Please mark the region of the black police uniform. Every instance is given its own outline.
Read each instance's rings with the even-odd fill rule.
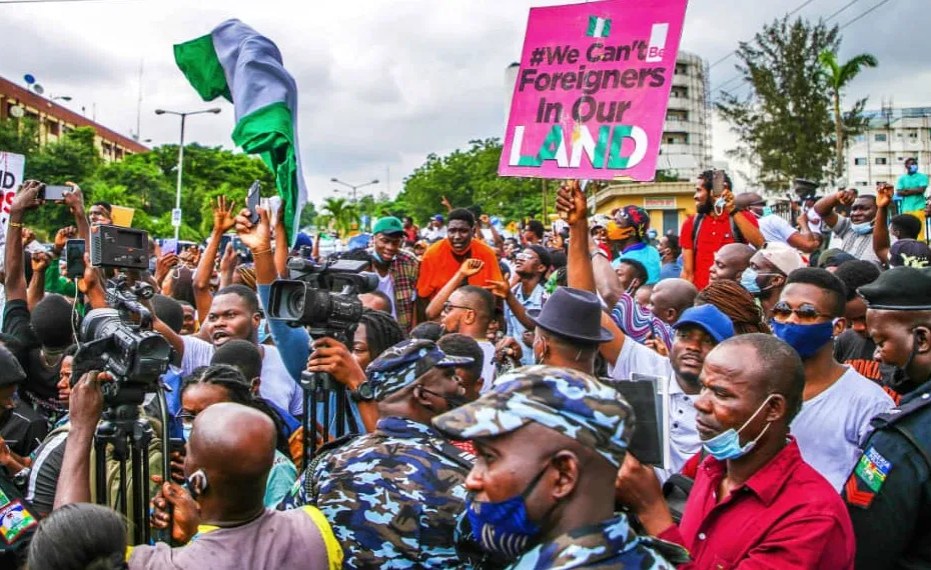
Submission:
[[[898,407],[887,413],[876,416],[871,423],[875,430],[863,446],[864,451],[844,486],[843,496],[852,520],[857,541],[856,568],[873,570],[892,569],[931,569],[931,378],[923,384],[906,394]],[[901,311],[931,310],[931,269],[895,268],[883,273],[875,283],[859,288],[870,309]]]

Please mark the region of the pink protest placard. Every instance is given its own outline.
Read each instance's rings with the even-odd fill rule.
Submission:
[[[687,0],[608,0],[597,2],[531,9],[498,172],[505,176],[593,179],[630,178],[643,181],[654,179],[665,116],[685,14]]]

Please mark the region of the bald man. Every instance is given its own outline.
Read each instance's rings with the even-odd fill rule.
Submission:
[[[311,506],[287,512],[264,510],[263,500],[267,477],[273,462],[276,436],[274,423],[267,415],[253,408],[233,403],[219,403],[209,407],[197,415],[187,449],[184,471],[189,491],[175,483],[166,483],[153,501],[156,510],[151,523],[157,528],[168,528],[170,520],[164,509],[169,503],[173,510],[172,538],[183,545],[197,535],[197,540],[176,549],[162,543],[136,546],[129,554],[128,568],[227,568],[242,567],[296,569],[300,568],[325,569],[342,564],[342,551],[322,513]],[[72,428],[63,461],[63,469],[72,476],[62,480],[55,504],[56,509],[70,502],[90,502],[90,450],[103,405],[100,383],[110,380],[109,375],[93,372],[84,375],[74,387],[70,404]]]
[[[820,235],[811,232],[808,222],[807,216],[798,216],[799,229],[794,228],[791,224],[782,217],[772,212],[771,208],[767,207],[765,199],[758,194],[751,192],[746,192],[735,197],[735,204],[741,209],[747,210],[755,216],[758,220],[760,230],[767,242],[780,242],[806,253],[814,252],[820,246],[821,240]]]
[[[754,253],[754,249],[745,244],[735,243],[722,246],[714,255],[714,260],[710,270],[710,281],[725,280],[739,281],[744,270],[749,266],[749,262]]]

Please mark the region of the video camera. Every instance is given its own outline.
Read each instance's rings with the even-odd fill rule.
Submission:
[[[149,311],[138,302],[139,298],[149,299],[154,295],[154,289],[150,284],[138,282],[131,287],[123,276],[107,282],[106,292],[109,308],[92,309],[83,319],[80,330],[80,346],[74,357],[72,379],[72,385],[85,373],[91,370],[106,371],[114,377],[115,382],[104,384],[104,394],[107,405],[112,407],[124,404],[140,405],[145,393],[155,391],[159,377],[167,370],[171,355],[171,346],[163,336],[151,330],[152,317]]]
[[[288,260],[291,280],[277,280],[271,285],[268,318],[288,321],[291,325],[307,327],[312,337],[329,336],[345,341],[348,331],[358,325],[363,308],[357,294],[373,292],[379,284],[376,274],[362,271],[369,265],[366,261],[345,260],[319,265],[307,259],[295,257]]]
[[[148,270],[148,233],[142,230],[116,226],[99,225],[90,227],[90,255],[92,265],[96,267],[106,267],[144,270]]]
[[[366,261],[341,260],[321,265],[299,256],[288,261],[291,280],[278,280],[271,285],[268,318],[284,320],[293,326],[306,326],[312,338],[331,337],[349,346],[351,333],[359,324],[364,309],[358,294],[374,291],[378,285],[378,275],[362,271],[369,265]],[[321,437],[323,441],[329,440],[331,411],[335,420],[334,437],[342,437],[346,430],[357,434],[359,429],[348,408],[348,397],[343,386],[339,385],[329,374],[303,371],[300,382],[305,394],[305,405],[301,420],[303,431],[303,457],[302,468],[306,469],[309,462],[316,454],[318,417],[323,419]]]

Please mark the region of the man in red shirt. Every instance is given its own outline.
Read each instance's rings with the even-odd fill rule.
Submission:
[[[418,313],[422,322],[425,309],[431,299],[456,273],[466,259],[477,259],[483,262],[482,268],[476,273],[463,280],[460,285],[472,285],[483,287],[490,281],[504,281],[495,251],[487,245],[473,238],[473,229],[475,225],[474,215],[467,209],[453,209],[448,215],[447,236],[429,247],[421,260],[419,276],[417,281]]]
[[[698,178],[694,196],[697,214],[686,219],[682,226],[679,237],[683,255],[683,268],[681,277],[692,282],[700,290],[704,289],[709,281],[710,269],[714,262],[714,255],[722,246],[732,243],[747,243],[757,248],[763,244],[764,240],[755,217],[747,212],[738,212],[735,208],[731,182],[725,173],[725,189],[721,197],[724,199],[723,207],[716,211],[715,204],[716,199],[712,194],[713,171],[704,171]]]
[[[616,483],[617,500],[634,510],[648,534],[686,546],[693,560],[679,569],[734,568],[777,568],[838,570],[853,569],[855,542],[851,520],[841,499],[829,482],[803,461],[797,443],[789,435],[789,425],[801,408],[805,379],[801,360],[789,345],[769,334],[739,335],[721,343],[707,355],[700,379],[703,389],[696,403],[698,430],[708,457],[701,463],[680,524],[675,526],[652,468],[640,464],[634,459],[625,460]]]

